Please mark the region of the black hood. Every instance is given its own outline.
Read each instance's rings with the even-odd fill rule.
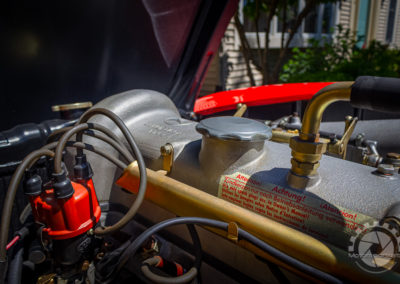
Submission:
[[[237,6],[237,0],[164,0],[70,1],[17,1],[7,0],[2,2],[0,11],[0,53],[1,117],[0,131],[20,123],[37,122],[54,117],[50,109],[51,105],[85,101],[96,102],[110,95],[133,89],[151,89],[167,94],[180,109],[191,109],[208,66],[217,49],[225,29]]]

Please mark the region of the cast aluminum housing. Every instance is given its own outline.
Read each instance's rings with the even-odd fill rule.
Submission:
[[[156,170],[162,170],[163,158],[160,152],[160,147],[170,142],[174,149],[173,164],[170,177],[216,196],[220,187],[221,176],[230,175],[238,172],[255,178],[262,183],[275,185],[279,187],[290,188],[287,182],[287,175],[290,168],[291,153],[289,145],[264,140],[261,146],[246,148],[242,152],[239,148],[245,145],[237,142],[237,151],[229,145],[232,155],[227,155],[226,140],[215,141],[213,146],[207,148],[207,155],[201,155],[203,143],[208,143],[196,129],[198,123],[181,118],[177,109],[168,97],[158,92],[147,90],[133,90],[106,98],[94,106],[106,108],[112,111],[122,118],[132,133],[145,159],[147,167]],[[379,220],[386,216],[387,212],[400,202],[400,180],[397,174],[390,178],[374,174],[375,168],[324,155],[321,160],[321,165],[318,171],[322,179],[318,184],[300,193],[324,202],[333,208],[344,208],[353,212]],[[114,183],[121,173],[115,166],[94,155],[89,156],[95,174],[94,181],[99,201],[107,201],[129,207],[135,197],[117,188]],[[332,232],[332,226],[326,222],[319,222],[311,225],[321,232],[332,233],[336,236],[332,243],[339,247],[346,248],[350,237],[348,232],[343,228],[343,232]],[[165,219],[167,213],[151,204],[145,202],[140,213],[155,222]],[[113,130],[123,140],[122,135],[108,118],[96,116],[90,120],[103,124]],[[89,136],[85,141],[100,147],[107,147]],[[236,260],[237,264],[243,269],[243,260]],[[118,155],[112,148],[108,147],[108,151]]]

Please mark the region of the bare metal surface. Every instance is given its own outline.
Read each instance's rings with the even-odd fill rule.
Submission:
[[[227,164],[216,166],[219,156],[208,156],[210,166],[214,167],[218,175],[209,173],[200,166],[199,157],[201,146],[201,135],[194,130],[197,123],[180,118],[178,112],[171,101],[165,96],[157,92],[141,90],[136,90],[109,97],[95,106],[106,107],[119,115],[125,122],[131,130],[146,160],[146,166],[154,170],[162,170],[162,159],[159,148],[167,143],[171,143],[174,148],[174,166],[169,176],[213,194],[217,194],[219,174],[228,174],[238,171],[251,175],[256,175],[266,182],[288,187],[286,176],[290,168],[290,149],[288,145],[267,141],[262,150],[258,152],[258,159],[245,163],[238,159]],[[400,185],[399,181],[384,179],[372,174],[374,168],[327,156],[322,156],[320,169],[321,181],[319,185],[308,190],[310,194],[316,195],[330,203],[376,218],[382,218],[386,209],[400,200]],[[94,180],[107,180],[107,182],[96,184],[96,189],[100,194],[102,200],[108,200],[110,192],[109,188],[119,174],[112,165],[105,167],[102,159],[92,155],[91,160],[95,174],[103,178]],[[93,119],[114,129],[111,122],[104,118],[97,116]],[[121,133],[115,132],[121,137]],[[96,144],[92,139],[91,143]]]
[[[289,145],[267,141],[255,147],[243,148],[238,144],[217,143],[207,145],[212,146],[201,155],[202,143],[209,143],[195,129],[197,123],[180,118],[178,112],[172,102],[165,96],[157,92],[142,90],[136,90],[107,98],[95,106],[106,107],[121,117],[132,132],[145,158],[147,167],[154,170],[161,170],[163,166],[160,148],[168,142],[174,147],[173,167],[168,176],[214,195],[218,193],[219,176],[239,172],[253,176],[263,182],[289,187],[286,178],[291,166],[290,161],[291,155]],[[383,217],[389,208],[394,207],[400,200],[400,179],[387,179],[371,173],[377,169],[374,168],[324,155],[321,160],[321,165],[318,171],[321,177],[319,184],[305,191],[307,195],[319,198],[334,206],[340,206],[379,219]],[[111,191],[114,182],[120,175],[113,165],[106,163],[100,158],[89,154],[94,173],[94,183],[100,200],[109,200],[129,207],[135,197],[115,188]],[[142,212],[158,221],[167,218],[164,213],[157,214],[156,206],[150,211],[143,212],[148,205],[144,205]],[[116,129],[108,119],[96,116],[93,120],[110,128]],[[329,230],[329,224],[318,224],[320,230]],[[101,143],[88,138],[88,142],[96,146]],[[238,255],[237,265],[246,265]],[[339,133],[343,131],[344,124],[341,123]],[[115,130],[116,135],[122,138],[122,134]],[[355,134],[360,126],[361,122],[356,127]],[[345,235],[342,241],[347,245]]]

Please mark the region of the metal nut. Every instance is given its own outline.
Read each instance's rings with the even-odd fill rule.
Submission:
[[[171,144],[166,144],[162,146],[161,146],[160,150],[161,154],[162,155],[164,156],[169,155],[171,154],[173,149]]]
[[[395,173],[395,169],[394,169],[393,165],[387,164],[380,164],[378,167],[378,172],[385,175],[393,175]]]
[[[290,144],[289,142],[290,147],[293,151],[302,153],[311,154],[322,154],[326,152],[327,147],[326,143],[318,142],[313,142],[301,140],[300,138],[296,136],[290,139]]]
[[[303,170],[308,171],[313,171],[319,168],[319,163],[308,163],[300,162],[294,159],[291,159],[291,163],[293,167]]]

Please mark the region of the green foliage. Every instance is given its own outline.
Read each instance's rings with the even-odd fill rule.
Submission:
[[[351,81],[362,75],[393,77],[400,77],[400,49],[389,49],[387,45],[384,45],[376,41],[371,42],[368,47],[360,49],[355,46],[357,42],[347,29],[346,32],[338,25],[338,35],[334,41],[330,42],[325,38],[320,41],[314,39],[310,41],[310,47],[303,50],[296,48],[292,49],[293,54],[292,58],[284,65],[283,70],[280,75],[281,82],[307,82],[330,81]]]
[[[268,5],[264,1],[254,0],[247,0],[249,1],[245,1],[243,8],[243,12],[246,16],[247,17],[253,21],[261,14],[259,13],[266,13],[268,10]]]

